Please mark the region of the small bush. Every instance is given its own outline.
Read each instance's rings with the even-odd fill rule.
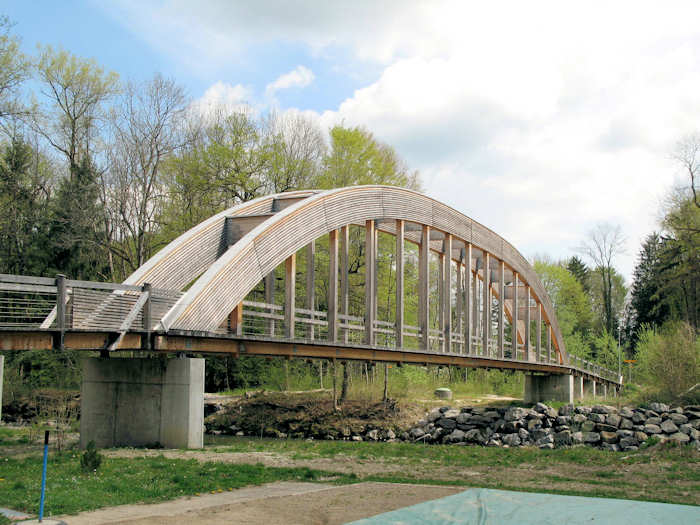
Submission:
[[[676,401],[700,381],[700,339],[689,324],[682,322],[672,322],[665,325],[658,331],[649,328],[640,335],[637,351],[640,372],[644,380],[657,391],[661,398]]]
[[[94,441],[90,441],[87,446],[86,450],[82,455],[80,460],[81,468],[83,472],[96,472],[100,466],[103,458],[101,454],[97,451],[96,446]]]

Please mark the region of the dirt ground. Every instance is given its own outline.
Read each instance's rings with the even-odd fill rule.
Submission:
[[[127,505],[83,513],[76,516],[65,516],[58,518],[70,525],[96,525],[100,524],[121,525],[157,525],[183,521],[189,525],[245,524],[254,525],[329,525],[342,524],[460,492],[465,488],[369,482],[343,486],[296,482],[279,482],[257,487],[244,488],[225,493],[178,499],[174,501],[148,505]]]

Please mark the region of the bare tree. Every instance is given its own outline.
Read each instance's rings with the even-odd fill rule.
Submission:
[[[698,199],[698,191],[696,187],[696,181],[700,176],[700,133],[694,133],[686,136],[677,143],[672,158],[680,164],[690,177],[691,189],[695,206],[700,207],[700,203]]]
[[[297,113],[288,113],[282,114],[272,113],[261,123],[271,145],[271,159],[268,177],[269,191],[276,193],[299,189],[308,188],[313,184],[318,174],[323,156],[326,150],[325,140],[318,124],[308,117]]]
[[[112,111],[110,117],[110,131],[111,141],[107,148],[108,169],[103,176],[103,198],[105,209],[110,256],[117,255],[125,265],[124,269],[127,273],[139,267],[150,257],[153,246],[152,238],[158,227],[157,221],[166,196],[161,171],[164,160],[182,145],[184,139],[180,129],[188,102],[183,89],[172,80],[156,75],[150,81],[142,84],[127,83],[118,105]]]
[[[609,223],[600,223],[588,232],[586,240],[577,250],[590,259],[595,268],[599,269],[603,280],[602,289],[604,326],[609,334],[614,333],[616,315],[613,304],[613,291],[614,261],[618,255],[625,253],[625,246],[626,240],[619,225],[613,225]]]

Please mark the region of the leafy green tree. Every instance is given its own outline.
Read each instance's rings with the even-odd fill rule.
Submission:
[[[50,258],[47,264],[49,274],[63,273],[72,278],[90,280],[104,280],[108,274],[105,256],[101,241],[103,236],[100,230],[102,226],[99,204],[99,187],[94,169],[87,158],[83,158],[79,166],[73,168],[73,177],[63,179],[60,183],[55,197],[51,202],[49,208],[49,223],[46,231],[45,246]]]
[[[634,271],[631,293],[631,305],[634,313],[634,317],[632,329],[635,334],[642,325],[661,326],[670,316],[671,312],[669,306],[662,298],[664,291],[660,277],[660,271],[661,253],[663,249],[663,242],[658,233],[655,232],[647,236],[640,250],[637,264]]]
[[[591,286],[594,299],[599,298],[599,311],[603,328],[607,333],[616,334],[618,329],[617,322],[624,303],[615,304],[620,291],[612,289],[617,285],[619,289],[619,280],[614,265],[615,258],[624,252],[625,239],[619,226],[605,223],[597,224],[588,234],[587,238],[579,248],[580,252],[587,256],[594,264],[594,269]]]
[[[42,274],[45,269],[39,262],[46,259],[40,254],[45,249],[40,244],[38,234],[44,221],[46,207],[50,194],[50,173],[48,161],[20,136],[14,136],[10,142],[0,147],[0,272],[22,274]]]
[[[368,131],[360,127],[348,128],[341,126],[334,126],[330,131],[330,149],[323,162],[323,171],[318,180],[317,186],[321,188],[329,188],[369,184],[377,184],[392,185],[414,189],[420,189],[420,185],[417,172],[410,172],[404,163],[398,156],[393,148],[380,142]]]
[[[576,256],[572,256],[569,260],[566,266],[567,270],[572,274],[581,285],[585,293],[590,293],[590,270],[581,259]]]
[[[26,116],[28,109],[21,103],[19,88],[29,76],[31,69],[31,61],[19,50],[20,40],[10,32],[12,24],[7,16],[0,16],[0,126],[9,118]]]
[[[38,115],[36,125],[38,130],[54,148],[66,157],[71,178],[76,176],[75,171],[83,161],[92,162],[97,133],[104,119],[104,111],[103,104],[119,91],[118,77],[116,73],[107,72],[92,59],[82,59],[64,50],[55,50],[50,45],[40,49],[40,55],[36,66],[42,93],[48,102],[42,114]]]
[[[591,352],[589,339],[593,316],[590,302],[581,284],[569,270],[561,265],[538,260],[534,264],[534,268],[552,301],[565,344],[569,353],[585,358],[590,358]]]

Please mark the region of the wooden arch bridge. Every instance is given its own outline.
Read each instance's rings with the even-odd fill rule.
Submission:
[[[100,351],[147,350],[158,352],[211,353],[373,361],[524,370],[537,374],[573,376],[593,382],[617,388],[621,380],[614,372],[567,354],[550,298],[530,264],[511,244],[489,229],[443,203],[411,190],[382,186],[357,186],[324,191],[299,191],[265,196],[227,209],[182,234],[120,284],[8,275],[0,275],[0,350],[63,348]],[[305,272],[297,272],[297,258],[303,260]]]

